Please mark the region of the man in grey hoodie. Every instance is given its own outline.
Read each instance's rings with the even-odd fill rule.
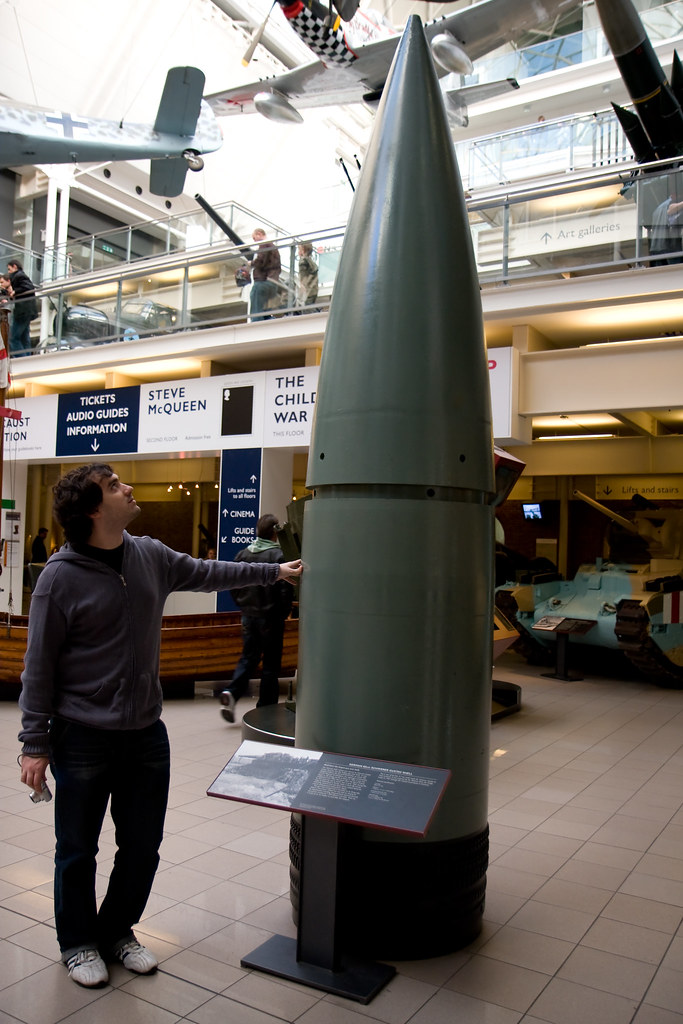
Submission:
[[[165,600],[172,591],[211,591],[292,580],[301,574],[301,562],[252,565],[194,559],[151,538],[130,536],[124,528],[141,513],[132,492],[106,464],[91,464],[71,471],[54,486],[54,511],[68,542],[48,560],[32,596],[25,667],[22,677],[21,781],[40,794],[49,764],[56,784],[55,924],[62,957],[74,981],[91,988],[108,982],[105,958],[117,959],[136,974],[148,974],[159,965],[155,955],[137,941],[132,929],[143,913],[158,865],[168,793],[170,756],[166,729],[160,718],[162,701],[159,671],[161,621]],[[96,857],[100,833],[109,797],[117,847],[107,892],[98,912],[95,894]]]

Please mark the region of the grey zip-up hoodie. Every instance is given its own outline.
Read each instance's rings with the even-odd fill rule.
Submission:
[[[19,734],[23,754],[48,754],[49,719],[56,715],[67,720],[102,729],[142,729],[152,724],[160,717],[162,700],[159,670],[161,619],[166,598],[172,591],[211,591],[275,582],[279,572],[278,564],[202,560],[180,553],[149,537],[133,537],[124,531],[124,551],[121,575],[100,561],[74,551],[68,544],[52,556],[40,575],[31,600],[27,649],[19,704],[22,711],[22,729]]]

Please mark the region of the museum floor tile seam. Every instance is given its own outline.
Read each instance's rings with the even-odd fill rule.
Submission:
[[[496,667],[496,678],[522,685],[522,711],[492,723],[490,806],[491,845],[484,929],[475,943],[447,957],[397,964],[397,977],[367,1006],[241,968],[240,959],[274,933],[295,936],[289,902],[288,813],[206,797],[205,791],[242,740],[239,724],[227,725],[207,687],[192,701],[167,701],[164,712],[173,750],[172,789],[160,870],[138,935],[160,958],[156,975],[136,978],[119,965],[111,968],[110,984],[99,991],[77,987],[59,962],[52,921],[52,805],[32,805],[17,776],[18,708],[10,701],[0,702],[0,1024],[175,1024],[182,1020],[198,1024],[359,1024],[372,1019],[389,1024],[683,1024],[683,692],[659,689],[633,676],[593,675],[571,682],[552,681],[508,652]],[[105,822],[100,851],[101,889],[113,855],[111,824]],[[238,719],[254,702],[238,704]]]

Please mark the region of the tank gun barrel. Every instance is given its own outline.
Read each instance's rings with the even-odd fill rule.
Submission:
[[[572,494],[590,505],[624,528],[635,534],[640,533],[637,527],[634,523],[578,490],[574,490]]]

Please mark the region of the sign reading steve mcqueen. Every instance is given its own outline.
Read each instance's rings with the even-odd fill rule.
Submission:
[[[327,753],[245,740],[207,791],[208,795],[298,812],[348,823],[390,830],[411,835],[425,835],[451,774],[450,770]]]

